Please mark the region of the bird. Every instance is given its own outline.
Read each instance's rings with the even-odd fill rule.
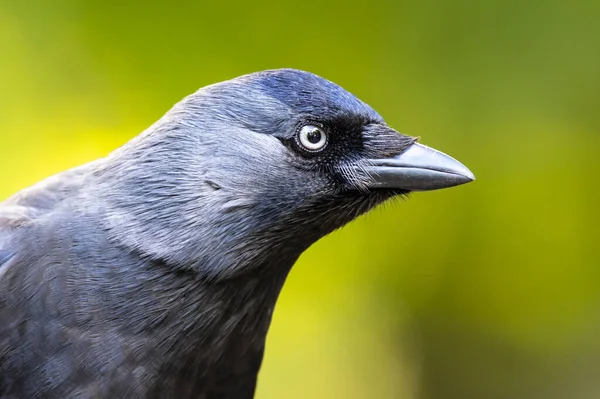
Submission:
[[[386,201],[415,192],[447,188],[474,181],[473,173],[457,160],[391,128],[374,109],[338,85],[312,73],[294,69],[274,69],[252,73],[201,88],[176,104],[149,128],[107,156],[53,176],[19,192],[0,204],[0,398],[148,398],[253,399],[275,304],[294,262],[316,241]]]

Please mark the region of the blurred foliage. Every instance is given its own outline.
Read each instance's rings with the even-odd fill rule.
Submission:
[[[390,203],[313,246],[294,269],[276,310],[257,398],[379,398],[434,399],[491,398],[596,399],[600,397],[600,187],[600,1],[529,0],[375,1],[238,2],[74,0],[32,1],[0,0],[0,195],[1,199],[51,174],[104,155],[150,125],[175,102],[201,86],[257,70],[284,67],[304,68],[337,82],[372,105],[392,126],[458,158],[473,170],[479,180],[464,187],[413,196],[410,201]]]

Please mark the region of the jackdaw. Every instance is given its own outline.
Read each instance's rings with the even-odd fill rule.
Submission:
[[[259,72],[205,87],[181,101],[143,133],[107,157],[59,174],[20,192],[0,205],[0,398],[161,398],[252,399],[275,303],[293,263],[311,244],[386,200],[415,191],[439,189],[473,181],[473,174],[456,160],[390,128],[372,108],[332,82],[303,71],[284,69]]]

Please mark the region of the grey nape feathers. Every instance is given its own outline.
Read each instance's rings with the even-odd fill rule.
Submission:
[[[149,129],[107,157],[47,179],[0,204],[0,398],[174,398],[235,399],[252,398],[275,302],[293,263],[312,243],[387,199],[414,191],[448,187],[473,180],[472,174],[457,161],[391,129],[373,109],[333,83],[306,72],[286,69],[260,72],[204,88],[184,99]]]

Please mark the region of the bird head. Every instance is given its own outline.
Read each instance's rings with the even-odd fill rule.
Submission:
[[[416,191],[432,190],[454,186],[475,180],[473,174],[459,162],[440,152],[419,144],[415,138],[399,133],[387,125],[381,116],[369,106],[336,84],[310,73],[291,69],[282,69],[255,73],[206,87],[184,99],[144,133],[109,157],[101,174],[110,185],[105,187],[108,200],[106,219],[114,238],[144,254],[183,267],[192,267],[213,278],[229,278],[251,269],[278,267],[277,262],[293,264],[297,257],[315,241],[390,198]]]

